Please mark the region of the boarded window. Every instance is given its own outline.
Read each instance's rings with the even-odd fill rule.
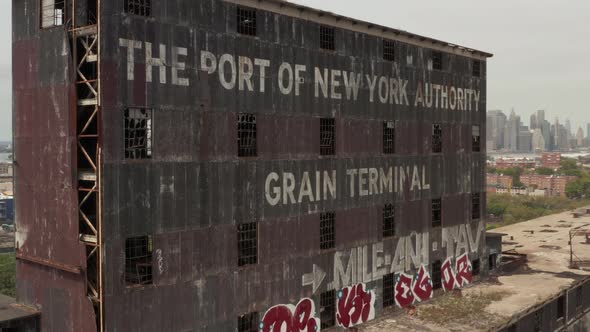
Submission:
[[[391,204],[386,204],[383,210],[383,237],[390,237],[395,235],[395,210],[393,205]]]
[[[126,13],[136,15],[148,17],[151,16],[151,0],[124,0],[124,4],[125,10]]]
[[[320,313],[321,329],[327,328],[331,327],[335,325],[335,307],[336,309],[335,302],[336,298],[334,289],[320,294]]]
[[[127,238],[125,242],[125,280],[128,285],[140,285],[151,284],[153,280],[152,271],[152,257],[153,245],[151,236],[143,236],[137,237]]]
[[[472,152],[480,152],[481,150],[480,128],[479,126],[472,126]]]
[[[319,35],[320,33],[320,48],[326,50],[335,50],[335,33],[334,28],[326,26],[320,26]]]
[[[566,301],[566,297],[567,296],[563,295],[559,297],[557,301],[557,319],[560,319],[565,317]]]
[[[148,109],[131,108],[126,110],[124,114],[125,118],[125,159],[147,159],[152,157],[152,111]]]
[[[438,289],[442,288],[442,281],[441,266],[441,262],[442,261],[438,260],[432,263],[432,269],[431,274],[433,285],[433,289]]]
[[[238,157],[253,157],[257,155],[257,132],[256,115],[244,113],[240,113],[238,116]]]
[[[238,224],[238,265],[241,266],[255,264],[257,264],[257,250],[258,238],[257,225],[256,221],[251,223]]]
[[[472,275],[475,276],[479,275],[480,273],[480,259],[476,259],[471,262],[472,266]]]
[[[64,25],[66,20],[66,4],[65,0],[41,0],[41,28],[47,28]]]
[[[443,70],[443,53],[438,51],[433,51],[432,56],[432,66],[434,70]]]
[[[320,155],[335,155],[335,119],[331,118],[321,118],[320,121]]]
[[[476,193],[472,194],[471,202],[472,212],[472,220],[476,220],[480,219],[481,209],[480,205],[481,203],[481,198],[479,193]]]
[[[257,312],[252,312],[254,313],[249,313],[238,317],[238,332],[258,332],[259,330],[259,321],[258,316],[259,316]]]
[[[384,308],[388,307],[396,305],[395,304],[395,275],[394,273],[390,273],[383,276],[383,306]]]
[[[335,247],[335,212],[328,212],[326,213],[320,213],[320,247],[322,250],[331,249]]]
[[[383,59],[387,61],[395,61],[395,42],[391,40],[383,39]]]
[[[480,77],[481,75],[481,62],[478,60],[473,60],[472,73],[473,76],[476,77]]]
[[[442,226],[442,200],[440,199],[434,199],[431,201],[432,213],[432,227],[434,228]]]
[[[237,7],[237,32],[244,35],[255,36],[257,35],[257,13],[255,9],[242,7]]]
[[[432,152],[435,153],[442,153],[442,125],[440,124],[433,124],[432,135]]]
[[[395,122],[393,121],[387,121],[383,123],[383,153],[386,154],[391,154],[395,153]]]

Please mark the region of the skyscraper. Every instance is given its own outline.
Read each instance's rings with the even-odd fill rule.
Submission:
[[[505,148],[504,134],[507,117],[501,110],[492,110],[487,112],[487,130],[486,135],[487,145],[490,150],[497,150]]]

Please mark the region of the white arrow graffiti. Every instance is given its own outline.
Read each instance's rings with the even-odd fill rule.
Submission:
[[[313,292],[314,294],[321,285],[326,276],[326,274],[321,268],[314,264],[313,267],[313,271],[312,273],[304,274],[302,277],[302,286],[307,286],[312,285]]]

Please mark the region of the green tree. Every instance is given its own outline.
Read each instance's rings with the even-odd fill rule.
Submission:
[[[545,167],[539,167],[535,169],[535,173],[541,175],[554,175],[555,173],[555,171],[553,169]]]

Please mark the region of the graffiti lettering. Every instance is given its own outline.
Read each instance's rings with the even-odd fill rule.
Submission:
[[[308,298],[303,298],[296,306],[290,305],[278,305],[271,308],[264,314],[260,327],[262,332],[312,332],[319,331],[320,327],[320,319],[316,317],[315,305],[313,300]]]
[[[425,301],[432,298],[433,294],[433,287],[431,278],[429,273],[427,269],[422,265],[412,285],[412,290],[414,294],[417,301]]]
[[[462,287],[472,282],[472,267],[471,263],[467,254],[463,254],[463,255],[459,257],[456,261],[456,278],[458,286]]]
[[[398,306],[403,308],[409,306],[413,304],[415,300],[414,294],[412,290],[412,283],[413,279],[412,276],[404,273],[401,273],[399,277],[395,286],[395,301]]]
[[[451,258],[449,256],[444,262],[441,267],[441,275],[443,290],[446,291],[451,291],[456,288],[458,288],[458,286],[456,280],[455,273],[453,269]]]
[[[349,328],[366,322],[375,318],[375,310],[374,306],[376,297],[374,291],[365,291],[365,284],[361,283],[353,286],[342,289],[338,294],[337,314],[336,318],[339,326],[346,328]]]

